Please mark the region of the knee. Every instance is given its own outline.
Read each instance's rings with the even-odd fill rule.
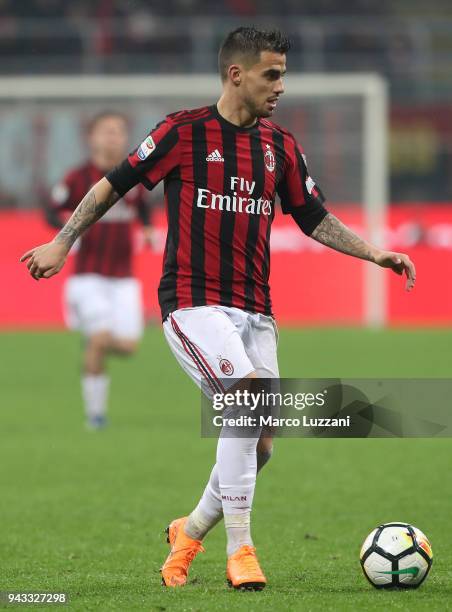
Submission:
[[[100,355],[101,355],[107,351],[110,341],[110,334],[106,332],[104,333],[97,333],[92,335],[88,337],[86,347],[86,351]]]
[[[116,352],[120,353],[121,355],[128,356],[133,355],[137,350],[138,346],[138,342],[134,340],[116,340],[115,345]]]
[[[86,343],[84,351],[84,369],[85,373],[96,375],[103,372],[105,357],[108,349],[109,335],[105,333],[99,333],[88,337]]]

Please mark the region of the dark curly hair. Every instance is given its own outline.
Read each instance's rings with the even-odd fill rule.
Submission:
[[[228,34],[222,44],[219,51],[218,60],[219,71],[223,82],[227,77],[227,72],[229,67],[238,56],[246,57],[250,64],[257,62],[261,51],[271,51],[283,54],[287,52],[290,48],[290,40],[282,33],[278,30],[258,30],[253,27],[240,27]]]

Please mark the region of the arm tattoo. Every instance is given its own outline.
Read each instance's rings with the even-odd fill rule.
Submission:
[[[90,226],[103,216],[113,205],[121,197],[114,191],[105,202],[97,202],[94,187],[86,194],[68,221],[55,238],[54,242],[64,244],[69,248],[73,245],[77,238]]]
[[[333,215],[329,212],[310,235],[317,241],[340,252],[373,262],[375,261],[372,251],[372,246],[353,232]]]

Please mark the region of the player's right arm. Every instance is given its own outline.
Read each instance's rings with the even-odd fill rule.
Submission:
[[[52,242],[29,250],[21,257],[20,262],[27,261],[27,266],[33,279],[49,278],[59,272],[63,266],[70,248],[81,234],[111,208],[116,201],[122,197],[134,186],[141,182],[148,190],[152,188],[178,165],[180,156],[177,129],[172,119],[168,117],[157,125],[135,151],[128,156],[121,164],[111,171],[86,194],[70,218]]]
[[[20,258],[21,263],[27,261],[27,266],[32,277],[37,280],[41,278],[49,278],[59,272],[64,264],[68,253],[77,238],[87,229],[107,212],[120,197],[116,192],[110,182],[104,177],[89,190],[67,222],[52,242],[30,249]]]

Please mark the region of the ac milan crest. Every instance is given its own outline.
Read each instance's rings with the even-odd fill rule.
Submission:
[[[268,171],[273,172],[275,168],[275,158],[272,150],[269,144],[265,144],[267,149],[264,156],[265,165]]]
[[[231,376],[234,372],[234,368],[232,364],[229,360],[222,358],[221,358],[219,362],[219,366],[223,374],[227,376]]]

